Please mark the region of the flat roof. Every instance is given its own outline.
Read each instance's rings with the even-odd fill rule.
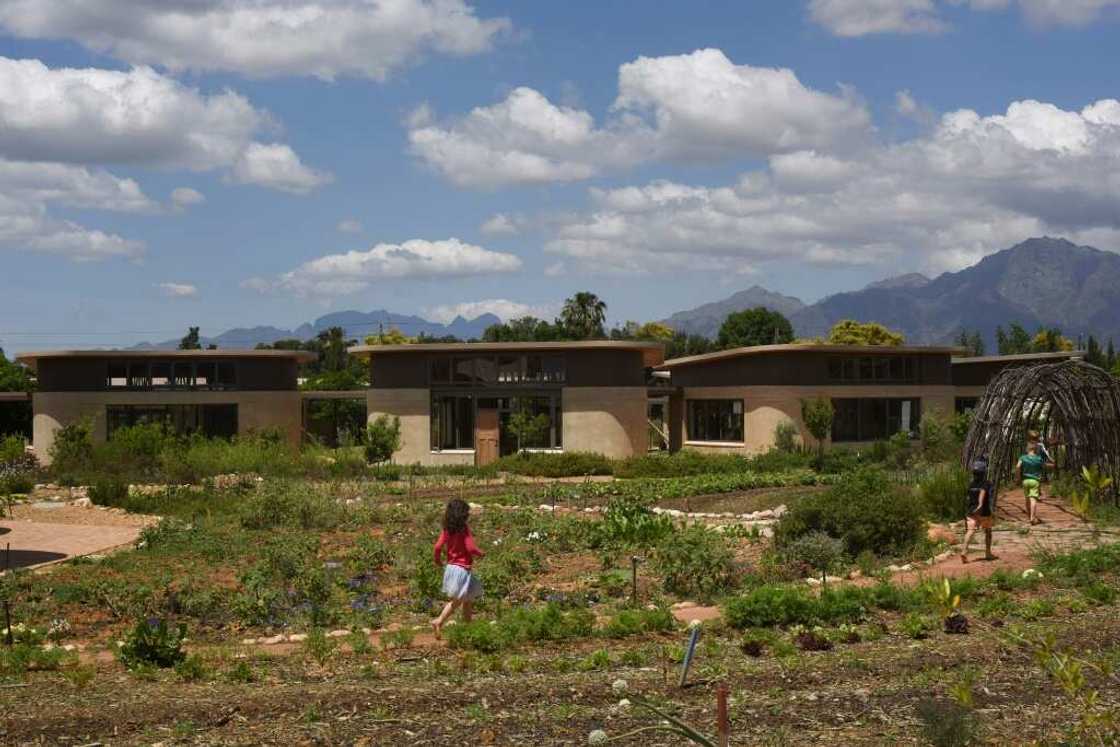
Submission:
[[[1001,355],[989,356],[953,357],[952,365],[973,364],[979,364],[997,362],[1035,361],[1082,359],[1085,355],[1085,351],[1060,351],[1056,352],[1033,353],[999,356]]]
[[[66,358],[142,359],[191,358],[231,358],[292,359],[298,362],[310,362],[317,359],[317,354],[307,351],[239,349],[223,349],[173,350],[140,349],[136,350],[62,350],[29,352],[16,355],[15,360],[26,365],[34,370],[39,360]]]
[[[348,352],[352,355],[369,358],[376,354],[425,353],[481,353],[558,351],[598,349],[638,351],[642,353],[644,365],[651,367],[659,366],[664,360],[664,345],[655,342],[602,340],[582,341],[522,342],[433,343],[388,345],[360,345],[349,348]]]
[[[966,348],[942,346],[876,346],[808,343],[792,343],[785,344],[742,347],[668,360],[657,368],[670,369],[678,366],[699,364],[752,355],[761,355],[781,353],[835,353],[858,354],[908,354],[951,355],[963,352]]]

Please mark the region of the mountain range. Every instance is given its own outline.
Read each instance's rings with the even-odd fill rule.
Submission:
[[[879,322],[904,334],[908,342],[920,344],[952,343],[962,329],[980,332],[989,349],[994,349],[995,329],[1016,322],[1032,332],[1039,327],[1059,327],[1066,337],[1093,334],[1101,338],[1120,337],[1120,255],[1054,237],[1033,238],[986,257],[973,266],[931,279],[916,273],[878,281],[856,291],[837,293],[808,306],[789,296],[779,296],[757,286],[720,301],[673,314],[664,322],[678,330],[714,337],[725,314],[760,305],[787,315],[799,337],[824,337],[835,323],[843,319]]]
[[[292,329],[283,329],[272,326],[260,326],[249,328],[234,328],[212,337],[202,336],[199,341],[203,346],[216,345],[220,348],[252,348],[261,343],[270,344],[282,339],[308,340],[332,327],[342,327],[346,337],[361,340],[382,330],[387,331],[394,327],[411,337],[423,334],[434,337],[452,336],[465,340],[481,337],[486,327],[502,322],[498,316],[487,313],[468,320],[459,315],[448,324],[429,321],[417,316],[399,314],[384,310],[375,310],[370,312],[344,311],[331,313]],[[179,338],[155,343],[144,343],[137,345],[137,349],[174,349],[179,345]]]
[[[823,337],[838,320],[877,321],[904,334],[909,343],[932,344],[953,342],[961,330],[979,331],[990,350],[994,350],[995,327],[1017,322],[1032,332],[1040,326],[1059,327],[1067,337],[1094,334],[1103,339],[1120,335],[1120,255],[1056,238],[1033,238],[986,257],[971,267],[932,278],[913,273],[876,281],[859,290],[837,293],[812,304],[755,285],[725,299],[674,313],[662,321],[678,331],[714,337],[727,314],[761,305],[789,317],[798,337]],[[290,330],[269,326],[233,329],[201,340],[204,346],[214,344],[222,348],[248,348],[286,338],[309,339],[331,327],[341,326],[350,338],[362,339],[383,329],[398,328],[407,335],[453,336],[465,340],[480,338],[487,327],[502,320],[490,313],[470,320],[460,316],[446,324],[384,310],[367,312],[349,311],[334,312]],[[177,339],[136,347],[164,349],[177,347]]]

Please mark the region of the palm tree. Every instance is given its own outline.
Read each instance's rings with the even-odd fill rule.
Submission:
[[[592,292],[577,292],[573,297],[567,299],[561,312],[560,320],[569,336],[578,339],[600,338],[605,336],[604,327],[607,305]]]

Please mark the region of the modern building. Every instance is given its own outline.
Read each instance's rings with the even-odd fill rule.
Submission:
[[[953,412],[956,394],[952,379],[951,356],[962,351],[952,347],[897,347],[814,344],[787,344],[740,348],[665,361],[657,370],[671,374],[669,433],[670,449],[689,448],[707,452],[757,454],[772,448],[777,427],[784,422],[795,424],[805,444],[813,442],[801,417],[801,401],[821,397],[831,399],[835,412],[831,442],[838,444],[863,444],[886,438],[901,431],[916,433],[923,413],[934,411]]]
[[[401,418],[402,445],[395,457],[397,462],[430,465],[487,464],[518,449],[592,451],[612,457],[624,457],[647,451],[649,440],[647,419],[649,371],[664,361],[661,344],[638,342],[587,341],[581,342],[477,343],[356,346],[349,353],[369,359],[371,384],[366,401],[370,421],[382,414]],[[514,414],[522,411],[547,420],[547,426],[528,443],[519,442],[509,424]]]
[[[86,417],[92,421],[94,441],[105,441],[117,428],[146,420],[162,420],[180,432],[198,432],[210,436],[229,436],[267,429],[279,429],[295,444],[301,439],[303,407],[297,385],[298,365],[315,359],[315,354],[299,351],[261,350],[220,350],[144,351],[56,351],[24,353],[15,358],[32,369],[37,379],[37,391],[32,395],[33,419],[33,446],[39,459],[48,462],[57,429]]]
[[[1005,368],[1027,366],[1042,363],[1051,363],[1067,360],[1084,358],[1084,351],[1069,351],[1067,352],[1037,353],[1017,355],[996,356],[960,357],[952,359],[952,381],[956,390],[955,399],[955,411],[960,412],[974,408],[983,396],[989,383]]]

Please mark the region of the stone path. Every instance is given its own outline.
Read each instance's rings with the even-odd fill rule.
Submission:
[[[63,560],[70,557],[108,552],[119,547],[135,543],[141,529],[136,526],[109,526],[53,523],[18,520],[0,520],[0,551],[10,548],[11,567],[32,567]],[[1,570],[4,557],[0,557]]]

